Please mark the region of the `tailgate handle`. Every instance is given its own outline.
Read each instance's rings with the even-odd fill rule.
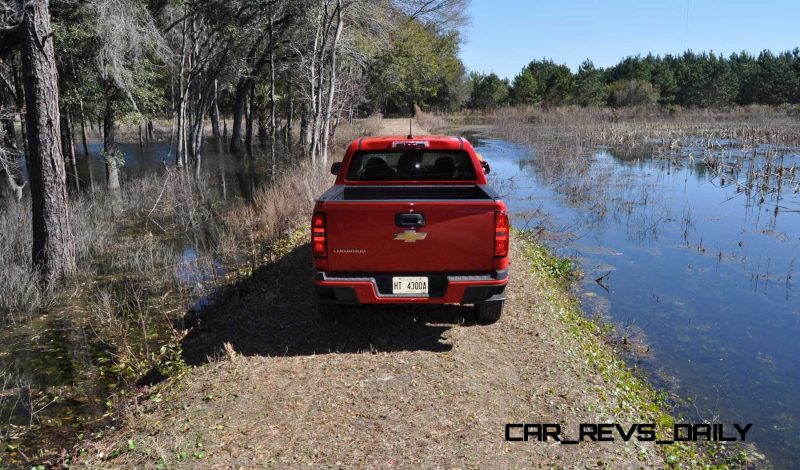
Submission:
[[[419,213],[401,213],[396,215],[395,222],[396,226],[403,227],[421,227],[425,225],[424,215]]]

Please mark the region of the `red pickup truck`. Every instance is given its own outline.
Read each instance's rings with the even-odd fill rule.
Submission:
[[[335,184],[317,200],[312,218],[313,279],[316,284],[319,310],[326,315],[347,305],[376,304],[473,304],[479,321],[490,323],[499,320],[505,298],[504,291],[508,281],[509,221],[505,205],[487,183],[488,165],[480,160],[469,142],[461,137],[427,136],[426,137],[373,137],[356,140],[348,148],[343,160],[332,165],[331,172],[337,176]]]

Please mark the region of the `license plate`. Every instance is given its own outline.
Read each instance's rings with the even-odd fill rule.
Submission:
[[[393,294],[428,294],[428,277],[393,277]]]

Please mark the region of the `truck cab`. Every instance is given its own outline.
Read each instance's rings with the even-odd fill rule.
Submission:
[[[490,323],[500,319],[508,280],[509,222],[506,206],[487,183],[488,166],[480,160],[469,142],[461,137],[434,136],[400,137],[367,137],[354,141],[347,149],[343,161],[332,164],[331,172],[337,175],[334,185],[317,200],[312,218],[313,277],[320,311],[328,315],[341,306],[369,304],[473,304],[479,320]]]

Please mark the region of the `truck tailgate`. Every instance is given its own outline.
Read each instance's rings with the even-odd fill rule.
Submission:
[[[431,272],[465,273],[488,272],[492,270],[494,242],[494,200],[434,201],[365,201],[361,202],[345,201],[330,201],[325,203],[327,226],[328,272],[392,273]],[[397,225],[398,214],[421,214],[424,219],[424,225],[414,228],[405,228]]]

